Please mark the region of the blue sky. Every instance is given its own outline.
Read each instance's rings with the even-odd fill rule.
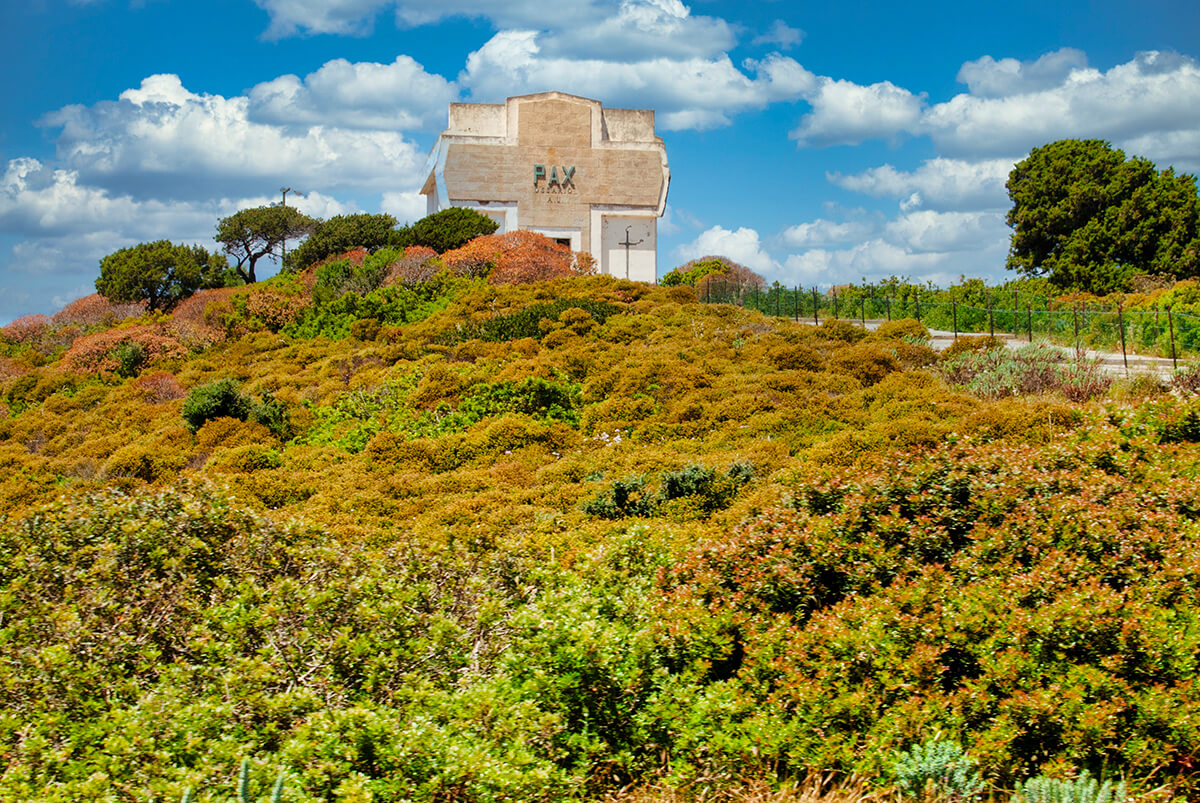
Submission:
[[[962,274],[1002,280],[1008,236],[1004,182],[1011,165],[1035,146],[1064,137],[1097,137],[1181,171],[1200,172],[1200,5],[1191,0],[1039,2],[718,2],[714,0],[515,0],[504,2],[381,0],[29,0],[0,6],[0,109],[0,321],[57,308],[92,291],[100,257],[123,246],[161,238],[208,245],[217,220],[237,209],[277,201],[281,185],[305,192],[295,203],[313,215],[387,211],[406,221],[420,216],[421,167],[453,101],[499,102],[511,95],[555,89],[598,99],[610,106],[654,108],[671,165],[672,183],[659,240],[660,273],[698,254],[723,253],[786,285],[825,285],[897,275],[946,283]]]

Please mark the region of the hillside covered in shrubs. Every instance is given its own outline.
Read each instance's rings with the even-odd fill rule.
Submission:
[[[840,319],[809,325],[727,304],[702,304],[689,282],[659,288],[592,275],[565,249],[531,235],[489,235],[442,254],[422,246],[351,251],[250,286],[201,290],[165,314],[89,296],[52,317],[25,318],[0,330],[0,799],[42,801],[227,799],[244,758],[247,787],[265,796],[282,771],[281,800],[410,801],[590,800],[637,794],[716,799],[815,777],[866,793],[1050,800],[1045,789],[1188,798],[1200,790],[1200,558],[1200,417],[1196,373],[1118,381],[1043,346],[1012,352],[984,336],[935,352],[921,323],[898,319],[871,332]]]

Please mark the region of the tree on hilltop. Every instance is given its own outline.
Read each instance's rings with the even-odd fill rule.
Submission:
[[[1030,276],[1047,276],[1054,286],[1100,294],[1128,289],[1136,275],[1156,275],[1176,279],[1200,276],[1200,200],[1193,175],[1176,175],[1171,167],[1160,172],[1145,157],[1126,158],[1124,152],[1101,140],[1061,140],[1035,149],[1012,169],[1006,186],[1013,204],[1005,219],[1013,230],[1006,267]]]
[[[326,258],[361,247],[371,253],[383,247],[402,245],[397,242],[396,219],[388,214],[359,213],[332,217],[315,225],[307,239],[294,250],[290,252],[284,260],[284,269],[294,271],[301,270]]]
[[[256,281],[256,263],[260,259],[282,249],[287,239],[295,239],[311,232],[317,227],[317,221],[294,208],[282,206],[266,206],[244,209],[218,221],[215,240],[223,245],[225,252],[236,260],[235,269],[245,283],[251,284]]]
[[[167,311],[199,289],[224,286],[229,266],[224,256],[212,254],[200,246],[175,245],[166,239],[121,249],[100,260],[100,276],[95,283],[97,291],[112,302],[145,302],[147,310]]]

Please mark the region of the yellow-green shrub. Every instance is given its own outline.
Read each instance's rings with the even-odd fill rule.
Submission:
[[[886,344],[875,342],[862,342],[842,349],[834,353],[829,360],[829,365],[832,370],[847,374],[857,379],[865,385],[870,386],[880,381],[889,374],[901,369],[901,365],[894,354],[892,343]]]
[[[870,340],[902,339],[906,337],[927,340],[931,337],[928,328],[921,322],[911,318],[905,318],[881,323],[877,329],[870,334]]]

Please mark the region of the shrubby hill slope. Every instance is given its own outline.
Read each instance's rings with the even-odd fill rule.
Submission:
[[[1200,695],[1195,684],[1200,633],[1200,484],[1196,483],[1200,405],[1153,383],[1087,385],[1048,356],[1026,355],[1025,384],[970,384],[988,343],[963,343],[949,359],[923,346],[916,322],[898,322],[872,335],[841,321],[805,326],[727,305],[700,305],[691,287],[654,288],[595,276],[509,285],[429,270],[428,255],[379,252],[245,288],[202,292],[166,316],[84,300],[54,319],[21,321],[3,330],[0,528],[0,798],[45,801],[178,799],[187,786],[221,800],[243,756],[263,790],[285,769],[285,800],[528,800],[601,797],[634,786],[720,791],[829,771],[892,785],[898,753],[934,738],[960,744],[998,794],[1035,775],[1120,774],[1136,790],[1165,786],[1187,795],[1200,745]]]

